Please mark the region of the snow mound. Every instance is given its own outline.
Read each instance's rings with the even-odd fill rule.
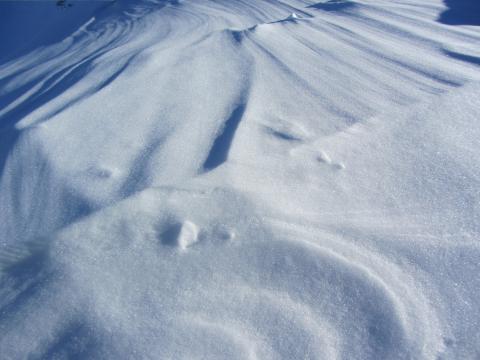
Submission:
[[[11,33],[17,37],[0,40],[0,346],[2,358],[89,359],[476,359],[480,351],[480,306],[479,184],[480,90],[479,54],[480,28],[457,7],[441,1],[296,1],[123,0],[100,2],[71,0],[72,6],[59,9],[53,2],[0,2],[0,34]]]

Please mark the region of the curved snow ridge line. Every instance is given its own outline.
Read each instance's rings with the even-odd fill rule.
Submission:
[[[267,288],[251,287],[246,284],[240,284],[234,288],[235,294],[226,296],[210,288],[201,297],[205,299],[211,301],[220,309],[219,314],[211,314],[204,311],[186,311],[181,315],[185,328],[186,333],[201,335],[204,327],[212,331],[209,336],[217,342],[226,343],[225,349],[230,349],[231,343],[241,345],[241,350],[231,354],[233,358],[246,359],[271,359],[286,358],[286,353],[281,342],[287,342],[288,346],[295,345],[298,350],[295,355],[313,359],[334,359],[341,358],[341,342],[334,324],[330,323],[328,318],[321,316],[308,305],[291,297],[288,291],[279,291]],[[282,334],[274,335],[276,326],[287,327],[290,333],[295,333],[288,341],[276,337]],[[243,306],[252,309],[252,314],[242,317],[235,315],[244,313]],[[267,324],[259,324],[258,318]],[[199,348],[194,348],[192,352],[197,353]]]
[[[339,40],[357,48],[367,54],[372,54],[380,60],[383,59],[410,72],[416,73],[443,85],[452,86],[459,86],[467,80],[468,75],[461,77],[455,76],[451,67],[446,66],[439,61],[420,61],[410,54],[419,49],[434,56],[447,58],[438,50],[445,44],[437,40],[439,31],[452,42],[466,40],[465,35],[457,35],[452,31],[447,31],[441,25],[430,22],[425,22],[419,25],[417,21],[415,27],[405,27],[405,23],[410,23],[406,20],[415,21],[408,14],[401,16],[401,23],[396,18],[400,15],[375,6],[368,6],[369,11],[351,14],[347,17],[333,17],[325,16],[322,22],[317,22],[310,24],[319,31],[330,34]],[[396,51],[400,46],[404,51],[400,54]],[[386,37],[390,42],[378,40]],[[411,48],[411,52],[405,50]],[[459,68],[455,66],[457,73]],[[376,61],[381,65],[381,61]],[[480,40],[477,36],[476,40]]]
[[[97,59],[113,48],[120,45],[123,34],[128,33],[126,29],[115,25],[112,29],[106,29],[105,33],[97,35],[87,34],[81,35],[83,39],[70,41],[65,49],[60,43],[57,49],[53,48],[48,48],[35,59],[41,63],[29,69],[21,71],[5,86],[4,90],[14,94],[20,92],[31,84],[35,84],[35,87],[40,87],[36,92],[29,94],[28,99],[30,103],[35,104],[35,100],[43,102],[54,99],[64,91],[74,84],[87,74]],[[9,116],[9,111],[13,111],[25,104],[26,108],[29,104],[25,101],[17,104],[13,108],[7,107],[0,114],[2,116]],[[26,113],[27,115],[33,109],[27,108]],[[22,115],[10,115],[19,118]],[[93,50],[91,44],[95,44]],[[42,96],[47,98],[42,100]],[[122,29],[125,31],[116,31]]]
[[[430,306],[431,301],[422,291],[420,285],[416,283],[414,279],[393,263],[380,254],[368,249],[354,245],[349,241],[311,227],[304,225],[283,222],[276,219],[263,218],[266,222],[283,233],[294,242],[302,243],[302,245],[320,252],[325,257],[337,262],[340,267],[345,267],[349,273],[360,278],[362,282],[376,289],[385,299],[384,303],[389,303],[391,307],[390,313],[399,327],[404,337],[405,345],[415,354],[419,354],[427,359],[434,358],[443,351],[445,347],[441,324],[435,309]]]
[[[0,225],[0,233],[1,245],[12,246],[19,246],[36,247],[50,232],[59,230],[62,224],[69,223],[89,213],[92,209],[91,205],[82,195],[75,191],[62,176],[57,173],[55,166],[50,157],[46,155],[45,144],[37,134],[43,131],[42,126],[28,128],[24,131],[6,162],[5,169],[1,174],[0,181],[0,201],[2,212],[2,221]]]
[[[72,325],[58,319],[74,319],[90,331],[76,335],[75,341],[86,342],[95,337],[99,345],[91,349],[93,358],[111,358],[134,355],[165,357],[191,357],[195,355],[218,358],[247,356],[262,359],[296,358],[341,359],[354,353],[360,358],[385,358],[408,359],[414,356],[432,360],[443,349],[436,318],[425,304],[421,294],[411,281],[391,264],[385,264],[380,257],[350,244],[342,244],[322,233],[300,228],[284,228],[279,232],[254,215],[244,212],[250,211],[241,194],[227,190],[205,191],[172,189],[150,189],[74,224],[57,235],[49,245],[46,259],[37,271],[40,277],[49,275],[49,281],[37,284],[41,294],[52,294],[58,299],[69,299],[68,306],[57,307],[58,316],[45,320],[50,310],[48,297],[26,294],[26,302],[20,302],[13,291],[13,302],[17,301],[16,315],[2,321],[2,326],[8,330],[0,338],[5,354],[32,355],[48,347],[58,330]],[[30,335],[18,332],[26,323],[33,332],[41,326],[44,337],[23,347],[12,347],[12,335],[25,342]],[[20,283],[25,280],[12,271],[9,278]],[[76,309],[86,308],[88,312],[79,318]],[[67,341],[58,349],[68,349],[71,342]],[[36,312],[29,312],[31,302],[36,304]]]
[[[312,48],[300,42],[301,46],[298,45],[299,39],[286,25],[291,22],[298,22],[294,17],[292,21],[288,16],[285,21],[262,25],[240,31],[230,30],[231,35],[237,40],[241,42],[248,38],[247,48],[254,58],[256,67],[267,67],[281,79],[281,86],[292,88],[305,95],[306,102],[312,101],[316,107],[326,112],[337,120],[343,121],[347,127],[360,120],[352,111],[346,107],[344,98],[348,98],[348,103],[360,107],[368,107],[363,103],[359,102],[349,91],[342,88],[337,81],[325,89],[319,86],[316,78],[309,74],[309,70],[314,70],[313,66],[317,67],[317,63],[312,59],[319,54],[315,53]],[[290,54],[298,53],[302,50],[305,55],[305,48],[311,53],[303,60],[307,60],[300,71],[298,67],[298,59],[293,62]],[[275,90],[268,84],[258,80],[258,73],[252,85],[253,90],[265,86],[270,90]],[[326,68],[331,73],[342,73],[338,70],[325,63],[322,67]],[[328,129],[333,121],[326,118],[323,125]],[[289,44],[288,55],[285,47],[281,45]],[[339,94],[332,93],[332,86]],[[319,77],[318,80],[327,81]],[[316,68],[314,72],[319,72]]]
[[[257,358],[284,358],[285,355],[272,356],[271,353],[284,354],[288,353],[284,347],[297,343],[297,352],[290,356],[317,358],[342,358],[344,354],[350,354],[353,348],[364,348],[364,353],[356,353],[361,356],[409,358],[409,354],[418,352],[417,347],[423,348],[423,343],[416,344],[408,338],[408,326],[404,325],[402,306],[382,282],[360,267],[355,266],[331,252],[313,248],[304,249],[289,242],[275,242],[254,250],[263,255],[261,268],[255,269],[260,273],[272,274],[265,283],[250,287],[236,286],[232,291],[235,297],[227,297],[223,294],[215,298],[214,304],[220,313],[228,311],[227,318],[234,323],[242,321],[248,330],[242,330],[248,334],[258,332],[260,328],[264,334],[272,333],[275,326],[289,329],[288,340],[282,339],[283,344],[274,346],[276,336],[267,338],[268,346],[257,343],[251,345],[256,348],[272,348],[270,356],[262,352]],[[237,318],[236,314],[242,313],[242,306],[254,310],[254,315]],[[215,293],[215,289],[209,288],[207,284],[202,284],[208,291],[200,298],[209,300]],[[267,325],[257,324],[257,316],[268,323]],[[355,299],[358,303],[351,303],[346,299]],[[224,317],[216,323],[227,321]],[[274,253],[274,259],[270,259],[270,253]],[[334,299],[343,299],[339,303]],[[301,287],[306,284],[307,290]],[[262,338],[260,333],[257,338]]]
[[[125,12],[123,15],[91,20],[85,24],[76,32],[61,42],[36,51],[34,56],[28,54],[22,58],[14,60],[0,68],[1,76],[6,82],[0,95],[4,97],[3,101],[19,99],[0,111],[0,116],[5,116],[12,112],[10,116],[18,118],[31,112],[38,107],[37,103],[42,104],[59,96],[88,74],[96,67],[102,66],[102,76],[95,79],[89,88],[85,89],[83,95],[75,95],[78,99],[87,94],[92,94],[106,86],[125,70],[131,60],[145,48],[166,37],[172,32],[172,25],[163,22],[161,26],[156,26],[159,31],[153,35],[149,32],[143,32],[148,28],[155,26],[156,11],[161,9],[145,7],[144,11],[129,13]],[[24,96],[33,106],[22,100],[20,95],[28,90],[28,97]],[[46,118],[53,116],[49,113],[42,116]],[[25,108],[22,113],[22,104]]]
[[[16,81],[11,81],[4,87],[3,91],[12,91],[53,71],[57,72],[74,65],[70,63],[74,60],[79,64],[96,52],[117,44],[118,39],[129,32],[131,23],[130,21],[116,21],[106,23],[99,27],[95,26],[95,31],[91,30],[87,27],[73,34],[61,42],[38,51],[34,60],[28,54],[24,57],[32,62],[35,60],[35,64],[22,64],[18,65],[14,63],[22,60],[13,61],[10,65],[15,72],[12,74],[8,74],[8,68],[4,70],[4,78],[10,77],[14,75],[23,75]],[[93,27],[95,22],[91,22],[88,27]],[[81,60],[77,60],[80,54]],[[96,44],[92,50],[93,44]],[[62,67],[58,69],[59,64]]]
[[[208,140],[210,145],[204,161],[200,169],[200,173],[208,172],[216,168],[226,162],[231,148],[233,144],[236,132],[246,114],[247,115],[251,89],[253,81],[253,75],[255,63],[255,59],[248,45],[243,42],[240,31],[229,29],[210,32],[189,44],[189,51],[196,53],[200,51],[220,49],[223,54],[228,54],[231,68],[238,67],[238,73],[236,75],[238,84],[229,100],[222,104],[225,116],[218,121],[218,125],[213,129],[212,140]]]
[[[350,92],[340,79],[366,89],[372,97],[380,95],[396,106],[410,104],[417,97],[445,91],[464,84],[472,73],[469,68],[447,67],[436,62],[431,64],[416,60],[404,59],[398,54],[378,50],[378,45],[373,38],[357,35],[346,27],[335,24],[336,19],[331,16],[305,19],[311,21],[299,23],[298,26],[310,32],[311,38],[305,36],[306,31],[300,32],[293,26],[276,27],[275,23],[255,26],[242,30],[231,29],[227,30],[236,41],[241,42],[248,37],[254,45],[258,45],[262,51],[273,63],[269,66],[277,67],[285,74],[316,97],[318,107],[320,103],[325,111],[336,117],[341,117],[347,127],[357,122],[375,115],[376,111],[366,99],[359,98]],[[304,67],[313,71],[319,77],[304,76],[294,64],[294,60],[279,47],[288,44],[290,53],[303,53],[309,61],[304,61]],[[412,47],[407,37],[398,39],[394,29],[391,34],[382,32],[382,36],[392,36],[393,41]],[[341,47],[350,53],[349,57],[338,57],[339,50],[338,42],[345,42]],[[324,60],[320,69],[313,58],[319,56]],[[318,86],[318,83],[326,83],[328,91]],[[433,48],[425,52],[438,54],[438,50]],[[350,59],[362,59],[361,65]],[[349,17],[346,17],[345,24],[349,24]],[[425,47],[424,42],[415,45]],[[331,83],[329,79],[334,77],[336,81]],[[360,109],[363,116],[357,115]],[[391,86],[397,83],[402,86]],[[386,105],[385,110],[392,107]],[[258,64],[259,57],[255,59]],[[252,51],[257,56],[258,52]],[[319,16],[316,12],[313,16]]]
[[[137,357],[192,357],[198,353],[207,357],[232,358],[243,355],[265,359],[318,357],[333,358],[356,354],[365,358],[410,358],[420,356],[433,359],[441,349],[440,330],[435,313],[418,284],[396,266],[378,254],[325,235],[319,230],[294,231],[287,235],[270,229],[263,219],[252,214],[254,206],[243,206],[241,196],[176,190],[148,191],[73,225],[56,237],[51,248],[45,247],[46,257],[27,256],[27,264],[36,264],[28,274],[21,265],[5,268],[6,280],[1,294],[8,293],[9,304],[2,308],[0,341],[6,357],[25,358],[25,353],[51,358],[86,347],[93,358]],[[302,66],[307,67],[309,56],[296,45],[298,38],[283,36],[291,26],[271,25],[249,36],[259,38],[272,55],[278,59],[277,66],[289,69],[281,80],[271,85],[277,67],[260,67],[260,71],[267,71],[266,86],[291,89],[291,78],[309,79],[302,73]],[[19,144],[12,154],[13,162],[9,169],[21,169],[10,183],[21,178],[20,188],[37,189],[32,185],[38,177],[49,183],[50,177],[41,172],[21,172],[23,164],[32,159],[32,169],[43,167],[33,156],[38,148]],[[333,62],[314,68],[326,77],[314,90],[344,80],[334,71]],[[236,93],[219,105],[227,115],[212,116],[211,129],[219,129],[236,103]],[[64,213],[58,204],[71,206],[72,200],[44,198],[35,209],[56,211]],[[321,55],[321,47],[326,47],[338,57],[343,53],[325,35],[314,53]],[[42,222],[42,215],[16,217],[13,222],[24,226],[32,221]],[[37,201],[35,195],[57,187],[53,184],[33,191],[32,201],[17,202],[28,208]],[[180,313],[184,318],[201,319],[198,327],[175,323]],[[6,255],[6,264],[26,254],[12,247]],[[157,144],[154,137],[143,149],[148,158],[152,157]],[[107,178],[110,170],[99,166],[92,168],[96,178]],[[358,87],[358,103],[368,103],[367,87]],[[338,90],[336,98],[347,107],[352,97]],[[135,183],[131,188],[138,190],[149,184],[143,179],[151,174],[140,172],[140,187]],[[160,41],[158,49],[176,43],[175,35]],[[288,52],[303,55],[299,66],[288,57]],[[247,110],[255,114],[255,96],[249,96]],[[183,25],[193,25],[194,20],[207,21],[207,15],[189,18]],[[264,102],[260,115],[275,111],[276,103],[267,107]],[[195,120],[183,125],[193,135],[197,118],[191,117]],[[250,81],[250,94],[259,89],[261,81]],[[207,24],[201,28],[201,36],[218,27]],[[258,64],[271,65],[267,56],[257,56]],[[405,80],[413,88],[426,85],[421,81]],[[248,343],[252,344],[253,353],[238,349]],[[191,78],[183,79],[184,90],[192,87]],[[319,152],[319,160],[330,163],[329,156]],[[267,181],[277,181],[276,175],[265,172]],[[208,46],[194,55],[206,55],[212,48]],[[365,76],[379,74],[366,66]],[[466,67],[452,70],[465,77]],[[244,42],[250,53],[256,54],[250,42]],[[303,121],[303,113],[299,112],[292,121]],[[352,53],[361,60],[368,51]],[[299,28],[310,25],[313,21],[294,24]],[[321,114],[314,119],[323,123],[327,117]],[[295,105],[288,90],[288,107]],[[302,98],[308,96],[299,80]],[[372,59],[372,64],[381,63],[381,56]],[[168,155],[178,152],[178,147],[172,146]],[[125,145],[119,142],[112,145],[118,150]],[[86,181],[85,188],[92,188],[95,183]],[[347,56],[342,70],[349,69]],[[184,162],[175,158],[174,167]],[[146,133],[154,132],[147,126]]]
[[[39,95],[46,92],[51,89],[51,87],[55,85],[63,79],[74,71],[79,74],[77,67],[82,65],[84,62],[92,60],[87,57],[83,60],[73,65],[69,68],[61,67],[63,71],[55,71],[54,74],[50,74],[44,82],[50,85],[45,84],[41,86],[42,90],[35,91],[33,88],[29,94],[28,92],[28,97],[31,97],[33,92]],[[444,83],[448,85],[457,85],[459,82],[455,80],[452,81],[443,75],[441,74],[435,74],[424,68],[422,69],[415,65],[411,66],[411,65],[400,64],[400,65],[416,72],[424,75],[431,78],[436,81]],[[138,31],[135,31],[128,26],[129,23],[135,23],[137,18],[144,15],[144,14],[133,16],[131,13],[130,16],[132,21],[127,21],[127,27],[121,26],[119,27],[126,29],[122,33],[131,34],[138,33]],[[109,79],[112,79],[116,77],[115,72],[120,73],[129,65],[125,63],[125,64],[119,66],[118,70],[114,71],[112,76],[108,77],[105,81],[105,85],[109,83]],[[61,64],[70,62],[69,60],[64,58],[60,57],[59,61],[55,61],[51,64],[54,68]],[[350,2],[333,1],[335,2],[327,2],[325,6],[331,7],[329,6],[336,7],[341,5],[339,4],[350,3]],[[312,5],[309,7],[315,9],[318,14],[318,9],[323,9],[323,3],[318,3],[320,4]],[[390,33],[396,36],[398,32],[395,28],[387,28],[387,33]],[[5,109],[3,111],[4,115],[7,110],[11,110],[19,105],[18,102]],[[375,11],[386,12],[382,9],[380,10],[368,4],[367,9],[374,9]],[[36,67],[36,75],[33,75],[38,77],[40,73],[45,71],[41,71],[41,67]],[[296,17],[291,16],[284,19],[288,21],[291,20],[296,21]],[[370,19],[370,12],[365,11],[365,15],[361,15],[369,19]],[[103,36],[102,31],[94,31],[93,33],[100,33],[94,36]],[[28,76],[21,76],[26,82],[32,75]],[[189,11],[185,5],[181,10],[186,12]],[[261,6],[257,6],[258,10],[262,9],[265,4]],[[208,21],[208,17],[204,17],[203,19],[206,23]],[[328,11],[327,14],[335,13],[337,11]],[[4,89],[8,89],[13,85],[7,85]],[[120,45],[118,43],[115,45],[112,44],[113,47],[117,47]],[[351,21],[352,16],[348,16],[348,21]],[[83,49],[82,40],[78,48],[82,47]],[[111,39],[112,35],[106,37]],[[368,50],[370,53],[372,49],[369,48]],[[329,20],[326,16],[324,20]],[[248,3],[249,7],[253,4]],[[123,40],[127,41],[128,37]],[[286,4],[278,4],[282,6]],[[82,35],[85,31],[81,31]],[[38,82],[36,85],[38,89]],[[404,15],[403,17],[409,18]],[[273,5],[265,3],[271,6]],[[404,35],[403,38],[407,38]],[[20,98],[19,101],[23,101]],[[121,33],[119,36],[122,37]],[[149,11],[144,11],[147,13]],[[110,24],[107,28],[111,26]],[[362,25],[361,27],[366,27]],[[354,4],[357,6],[358,4]],[[362,3],[362,7],[364,6]],[[298,9],[294,9],[298,11]],[[162,17],[162,21],[164,20]],[[183,26],[179,26],[180,28]],[[88,32],[92,33],[92,31]],[[70,50],[67,52],[71,52]],[[85,42],[88,43],[89,41]],[[42,56],[39,57],[42,58]]]
[[[457,76],[458,70],[457,68],[454,73],[450,68],[446,67],[440,62],[432,62],[420,61],[412,59],[408,56],[400,56],[393,47],[390,49],[385,47],[385,42],[378,44],[371,35],[364,36],[361,30],[361,26],[355,27],[348,22],[340,24],[330,19],[324,22],[317,22],[308,24],[321,36],[329,35],[337,42],[342,43],[354,50],[358,51],[358,55],[372,64],[388,70],[387,74],[393,72],[404,78],[411,86],[420,87],[430,87],[433,91],[437,90],[440,84],[441,90],[459,86],[466,81],[466,76]],[[401,45],[406,48],[412,47],[411,42],[407,36],[401,37],[397,39],[393,36],[396,34],[387,32],[381,32],[381,36],[392,36],[392,41],[388,43]],[[430,49],[424,49],[425,53],[430,53],[438,56],[442,56],[434,46]],[[355,33],[348,29],[355,29]],[[417,47],[422,44],[416,44]],[[370,71],[373,73],[377,71]]]
[[[204,30],[205,15],[193,13],[182,8],[171,8],[167,17],[171,21],[161,22],[159,26],[160,32],[141,40],[140,44],[132,44],[133,51],[129,51],[130,47],[121,45],[128,40],[121,35],[118,39],[119,43],[113,40],[114,45],[93,60],[88,59],[88,74],[75,86],[50,101],[48,105],[37,110],[23,119],[16,127],[20,132],[19,138],[33,139],[44,145],[51,141],[49,137],[55,135],[48,122],[41,126],[38,124],[72,108],[76,104],[116,80],[119,76],[132,61],[143,61],[144,59],[137,60],[140,51],[146,47],[153,46],[148,52],[154,51],[156,56],[161,56],[164,50],[182,52],[184,46],[194,51],[205,44],[198,40],[208,28]],[[155,130],[158,124],[144,131],[150,139],[147,144],[135,157],[132,164],[128,166],[127,170],[102,164],[87,164],[84,169],[75,169],[74,175],[67,178],[57,179],[58,175],[62,173],[62,166],[54,163],[51,173],[56,183],[64,181],[69,185],[54,189],[45,184],[44,190],[37,190],[41,193],[50,193],[66,206],[72,205],[71,209],[62,211],[67,214],[77,211],[77,204],[85,204],[79,206],[82,217],[93,208],[98,208],[112,202],[108,198],[111,193],[119,192],[111,196],[116,199],[125,197],[150,185],[152,176],[149,164],[163,144],[165,137],[161,132]],[[22,163],[17,161],[15,157],[7,163],[7,167],[16,168],[13,173],[18,174],[18,169],[24,172],[21,180],[25,184],[39,177],[34,168],[24,167]],[[135,27],[155,27],[157,22],[164,19],[163,14],[155,13],[142,22],[135,23]],[[97,187],[100,183],[100,178],[108,189],[94,202],[90,189]],[[14,228],[22,216],[18,214],[2,224],[0,228]],[[177,42],[177,39],[198,26],[202,26],[202,31]],[[72,185],[72,193],[79,192],[78,196],[58,195],[64,187],[68,189]],[[71,85],[67,76],[62,75],[63,79],[57,79],[60,85],[64,84],[67,88]],[[8,209],[15,206],[14,201],[9,199],[4,201],[3,206]],[[20,141],[11,153],[22,151],[21,146],[24,142]],[[21,185],[11,189],[14,195],[21,192]],[[233,48],[224,38],[221,43],[217,43],[215,47],[220,47],[225,44]],[[42,152],[29,148],[36,157],[41,156]],[[85,183],[89,180],[94,180],[97,184],[92,187]],[[117,179],[118,174],[122,175],[131,172],[123,179]],[[53,214],[51,219],[58,219],[62,214]],[[52,156],[56,158],[55,154],[49,153],[45,160],[49,160]],[[129,34],[130,30],[125,35],[129,38],[135,38],[134,34]],[[241,87],[248,87],[248,81],[243,81]],[[19,227],[32,228],[31,223]],[[56,228],[67,225],[63,222],[54,227]],[[33,203],[26,208],[36,209]],[[226,156],[229,147],[222,151]],[[238,97],[235,92],[232,102]],[[105,126],[102,122],[98,122],[98,126]],[[31,101],[30,95],[24,98]],[[34,200],[25,200],[27,204]],[[138,160],[144,167],[139,167]],[[84,187],[89,193],[85,195]],[[92,191],[98,196],[98,191]],[[9,192],[4,186],[5,193]],[[24,232],[20,230],[17,235]],[[218,38],[211,41],[217,42]],[[221,49],[225,52],[226,48]]]
[[[291,13],[291,14],[284,18],[277,20],[269,22],[261,23],[256,24],[245,29],[240,29],[229,28],[222,31],[229,33],[237,42],[242,42],[243,38],[247,37],[249,33],[254,33],[258,29],[264,27],[269,27],[276,24],[283,25],[287,23],[297,23],[303,21],[309,20],[310,17],[301,17],[295,13]]]
[[[49,77],[52,81],[48,81],[50,85],[41,86],[42,90],[38,91],[33,91],[37,93],[37,95],[46,92],[59,82],[65,77],[69,75],[74,69],[78,73],[77,67],[81,65],[85,61],[89,61],[92,60],[87,57],[84,61],[81,61],[70,68],[72,69],[65,69],[61,75],[61,73],[57,75],[58,72],[55,73],[55,75],[50,75]],[[123,64],[124,65],[120,64],[119,69],[114,71],[112,75],[107,78],[98,88],[102,88],[103,86],[107,85],[119,74],[128,66],[128,61]],[[427,76],[437,80],[443,82],[454,84],[454,82],[449,82],[449,80],[444,80],[444,76],[439,76],[429,73],[421,69],[415,70]],[[139,31],[132,31],[134,30],[127,27],[123,33],[133,34]],[[293,20],[295,22],[299,18],[294,16],[290,16],[285,19],[285,21],[289,21]],[[14,104],[13,103],[11,107],[18,106],[18,102]],[[45,114],[45,117],[51,116],[52,114]],[[53,64],[55,66],[59,63],[58,61]],[[10,107],[3,111],[10,110],[12,109]],[[28,79],[28,75],[27,77],[21,76],[25,79]],[[33,96],[30,92],[28,97]],[[124,41],[128,41],[128,38],[125,38]],[[189,10],[182,9],[182,11],[187,11]],[[117,47],[120,45],[118,44],[113,47]],[[105,70],[110,69],[107,67],[105,67]],[[205,17],[204,20],[207,21],[207,17]],[[118,56],[116,60],[120,59]],[[62,58],[60,61],[64,62]],[[412,68],[408,65],[407,67]],[[346,116],[349,118],[351,116]],[[38,88],[38,83],[37,86]]]
[[[201,339],[195,341],[196,335],[190,336],[190,334],[201,333],[203,338],[214,339],[218,345],[222,344],[225,349],[232,350],[227,352],[229,359],[245,359],[254,360],[259,358],[255,343],[255,339],[250,338],[242,327],[238,327],[235,323],[215,322],[207,318],[203,318],[197,314],[188,314],[181,317],[176,321],[185,324],[183,325],[187,330],[187,335],[183,335],[183,339],[186,344],[187,340],[193,349],[201,349]],[[218,357],[226,355],[224,350],[219,347]],[[198,350],[191,350],[191,356],[199,356]]]

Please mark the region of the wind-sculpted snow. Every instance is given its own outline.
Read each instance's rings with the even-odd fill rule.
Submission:
[[[279,235],[272,234],[249,209],[251,205],[240,196],[223,189],[207,190],[184,190],[172,188],[156,188],[145,192],[76,224],[45,243],[47,250],[33,247],[32,254],[24,260],[20,271],[17,264],[6,268],[4,283],[23,290],[19,295],[10,290],[5,297],[10,300],[3,308],[13,307],[3,321],[14,325],[3,330],[2,348],[6,357],[21,358],[32,353],[48,358],[81,350],[84,356],[99,358],[144,357],[154,356],[164,358],[220,357],[273,359],[281,357],[298,358],[328,358],[345,357],[352,353],[359,357],[388,357],[409,358],[414,354],[430,356],[440,340],[437,320],[420,294],[412,292],[412,284],[396,267],[366,250],[356,249],[327,233],[312,235],[309,231],[272,227]],[[32,335],[46,328],[53,332],[37,336]],[[24,276],[27,270],[36,275]],[[33,294],[24,299],[25,292]]]
[[[480,125],[479,27],[457,7],[439,0],[409,1],[255,1],[152,1],[73,2],[71,7],[59,8],[47,2],[33,6],[43,16],[45,29],[17,48],[14,41],[3,42],[0,68],[0,351],[2,359],[436,359],[477,359],[480,355],[479,267]],[[2,15],[26,21],[20,14],[27,6],[1,3]],[[24,28],[10,19],[2,26],[19,31],[18,38],[28,39],[37,25]]]

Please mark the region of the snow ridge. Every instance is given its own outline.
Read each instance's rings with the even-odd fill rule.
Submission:
[[[278,1],[274,0],[208,1],[146,1],[84,2],[71,0],[74,6],[60,10],[50,3],[32,5],[47,18],[46,29],[60,29],[55,37],[40,33],[38,39],[0,58],[0,347],[3,358],[182,359],[475,359],[480,353],[478,292],[480,288],[479,202],[480,163],[477,157],[480,113],[479,28],[438,0],[412,1]],[[0,3],[10,15],[23,19],[13,4]]]

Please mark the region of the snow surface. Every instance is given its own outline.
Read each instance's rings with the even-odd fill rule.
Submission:
[[[71,1],[72,7],[56,7],[54,2],[0,1],[0,359],[480,359],[480,26],[479,4],[474,0],[327,0],[205,0],[165,1],[159,0]]]

